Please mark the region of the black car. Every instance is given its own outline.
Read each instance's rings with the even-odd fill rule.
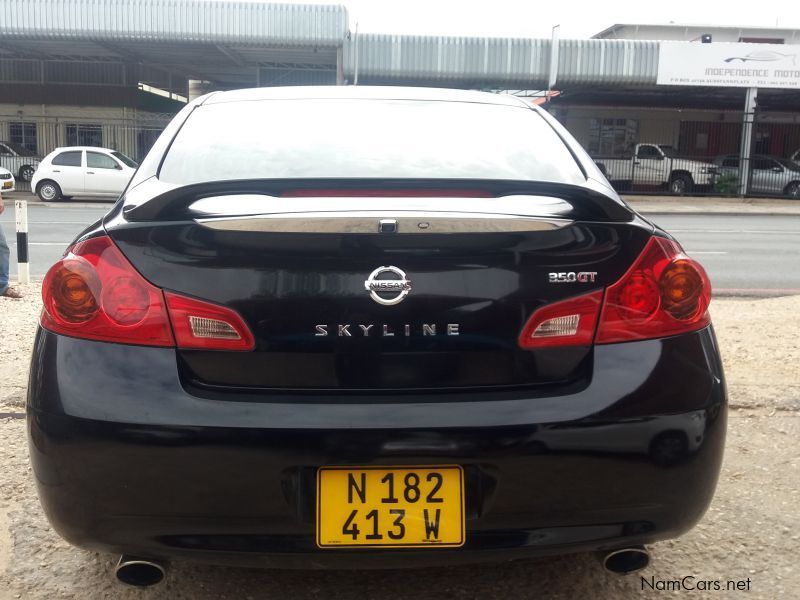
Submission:
[[[169,558],[270,567],[337,568],[428,566],[581,551],[603,551],[610,569],[629,572],[648,563],[644,544],[679,536],[700,520],[713,496],[723,452],[727,399],[720,357],[707,310],[712,290],[705,272],[673,238],[625,206],[575,140],[548,114],[512,96],[428,89],[336,87],[260,89],[213,93],[188,104],[161,135],[112,211],[80,235],[43,280],[44,307],[33,353],[28,402],[30,450],[41,502],[54,529],[76,546],[122,555],[117,576],[130,584],[158,582]]]

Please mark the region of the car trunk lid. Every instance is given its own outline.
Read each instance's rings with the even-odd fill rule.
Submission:
[[[338,198],[297,192],[290,200],[249,194],[211,196],[187,204],[186,211],[167,220],[126,220],[120,217],[108,227],[111,236],[135,267],[149,280],[162,288],[236,309],[254,334],[257,346],[252,352],[178,351],[180,370],[187,382],[211,388],[232,389],[363,390],[367,391],[574,385],[590,376],[591,347],[520,349],[517,337],[532,313],[546,304],[601,289],[618,279],[633,262],[653,230],[641,220],[579,219],[570,203],[558,197],[518,194],[487,198],[463,191],[450,195],[435,192],[380,195],[339,194]],[[576,273],[592,273],[579,281]]]

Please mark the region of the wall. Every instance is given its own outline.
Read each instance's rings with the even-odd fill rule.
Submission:
[[[699,41],[702,34],[711,34],[714,42],[739,42],[741,38],[783,39],[785,44],[800,44],[800,30],[794,29],[759,28],[720,28],[712,26],[670,26],[648,25],[622,25],[615,29],[597,34],[594,38],[610,39],[676,41]]]
[[[138,160],[142,158],[151,143],[172,117],[168,114],[158,114],[125,107],[95,107],[68,105],[43,105],[0,103],[0,140],[10,140],[10,124],[14,122],[36,123],[36,136],[39,155],[45,155],[54,148],[68,144],[66,126],[70,124],[94,124],[102,126],[102,145],[118,150]]]
[[[716,111],[603,107],[587,107],[574,106],[556,108],[556,114],[559,119],[584,147],[588,149],[591,135],[590,130],[592,119],[630,119],[638,122],[637,143],[647,142],[671,145],[677,148],[685,147],[685,151],[693,155],[708,156],[720,152],[729,152],[728,146],[718,147],[696,148],[696,130],[704,134],[701,124],[721,124],[727,130],[738,130],[741,124],[741,113],[736,112]],[[710,136],[712,142],[716,138]]]

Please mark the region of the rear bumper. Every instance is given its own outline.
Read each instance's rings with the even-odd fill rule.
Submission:
[[[54,528],[71,543],[100,551],[258,566],[312,568],[427,566],[616,547],[676,537],[699,521],[711,500],[720,468],[725,434],[727,393],[712,329],[667,339],[596,347],[592,382],[560,396],[534,397],[521,391],[379,397],[281,396],[235,401],[189,394],[178,378],[174,351],[75,340],[40,330],[34,351],[28,409],[31,456],[41,502]],[[318,550],[314,541],[315,473],[320,465],[463,464],[465,468],[467,543],[460,549],[388,551]]]

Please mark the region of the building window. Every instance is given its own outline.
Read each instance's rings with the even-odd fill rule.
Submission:
[[[9,141],[30,150],[34,154],[38,154],[37,133],[37,126],[35,122],[11,122],[9,125]]]
[[[102,126],[98,124],[65,124],[66,142],[66,146],[94,146],[103,147],[103,137]]]
[[[588,151],[593,156],[628,156],[632,155],[638,136],[638,120],[609,118],[603,119],[592,118],[590,121]]]
[[[136,160],[141,161],[156,141],[163,130],[159,128],[150,128],[146,129],[140,129],[137,134]]]

